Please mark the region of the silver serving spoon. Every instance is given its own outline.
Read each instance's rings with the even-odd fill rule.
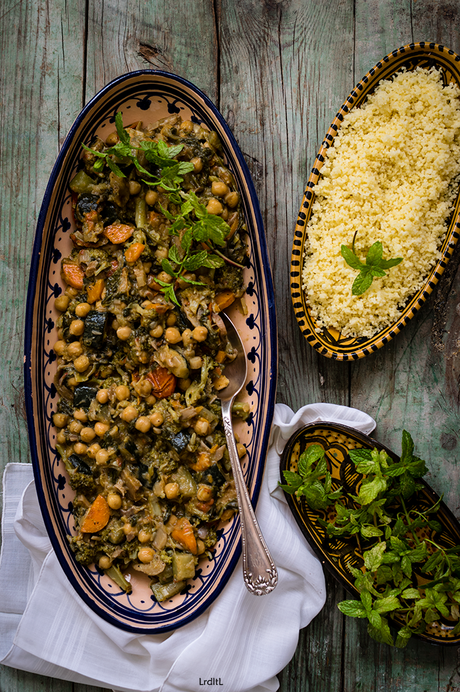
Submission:
[[[225,366],[225,375],[229,381],[228,386],[217,393],[221,401],[222,415],[227,444],[236,488],[241,526],[243,563],[243,576],[245,584],[249,591],[256,595],[263,595],[271,592],[275,587],[278,581],[278,574],[258,524],[243,475],[240,461],[238,455],[233,430],[231,413],[233,400],[240,391],[245,383],[247,375],[247,362],[243,344],[237,330],[227,315],[222,314],[230,343],[237,351],[237,356],[232,362]]]

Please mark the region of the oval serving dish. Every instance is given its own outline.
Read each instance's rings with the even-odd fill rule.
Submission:
[[[389,79],[402,68],[413,70],[418,67],[428,68],[435,67],[442,73],[444,85],[452,82],[460,86],[460,57],[440,44],[421,42],[404,46],[387,55],[358,82],[338,112],[321,145],[306,187],[296,225],[292,250],[290,274],[291,297],[297,322],[305,338],[321,355],[338,360],[354,360],[365,357],[381,348],[399,333],[410,321],[428,298],[444,270],[458,240],[460,230],[460,187],[457,195],[449,225],[440,249],[441,257],[427,277],[424,285],[407,303],[397,321],[370,337],[344,337],[336,329],[320,329],[310,314],[307,294],[302,289],[302,274],[307,233],[306,227],[311,217],[315,195],[314,188],[321,175],[321,169],[327,156],[327,152],[339,130],[345,114],[355,107],[359,107],[374,90],[382,79]]]
[[[249,371],[242,398],[251,405],[250,419],[235,426],[248,451],[244,461],[244,471],[251,498],[255,505],[259,494],[273,411],[276,382],[277,350],[273,289],[262,221],[256,195],[249,172],[237,143],[220,113],[205,94],[183,78],[160,71],[146,70],[126,74],[107,85],[85,107],[70,130],[51,174],[40,213],[33,252],[27,306],[25,348],[25,382],[29,435],[37,492],[45,523],[60,564],[76,591],[96,613],[115,626],[132,632],[152,633],[174,629],[187,623],[202,613],[218,595],[228,580],[240,556],[240,525],[237,516],[219,528],[219,537],[212,560],[202,559],[194,577],[182,592],[168,601],[157,603],[144,576],[134,572],[131,579],[133,590],[129,596],[113,583],[104,573],[93,566],[87,568],[76,562],[66,537],[73,531],[72,501],[74,494],[69,485],[64,465],[56,454],[55,444],[56,438],[52,420],[58,398],[53,381],[56,369],[56,360],[52,346],[57,339],[54,300],[63,290],[60,274],[60,262],[72,249],[71,233],[75,230],[69,182],[75,173],[82,151],[82,142],[89,143],[96,134],[104,140],[114,129],[114,115],[120,111],[125,121],[150,123],[175,113],[217,132],[221,140],[225,159],[235,178],[241,195],[248,233],[249,262],[245,271],[247,315],[243,316],[236,308],[229,311],[240,332],[246,347]]]
[[[294,433],[284,448],[280,461],[281,479],[285,470],[297,472],[299,457],[310,444],[319,444],[324,450],[328,468],[332,478],[332,491],[342,486],[345,495],[357,495],[363,476],[356,469],[348,454],[349,450],[359,448],[385,450],[395,463],[400,458],[384,445],[352,428],[330,422],[308,424]],[[362,552],[367,549],[363,538],[359,549],[356,540],[345,536],[328,537],[320,521],[333,521],[336,514],[333,504],[326,510],[313,510],[305,503],[305,498],[285,493],[288,504],[300,529],[323,565],[332,575],[355,599],[359,599],[359,593],[354,584],[355,580],[348,567],[360,569],[364,564]],[[442,501],[436,517],[443,529],[436,536],[436,543],[447,549],[460,544],[460,523]],[[460,642],[460,634],[451,634],[455,623],[441,616],[437,621],[427,626],[425,633],[412,635],[431,643],[458,646]],[[424,487],[407,501],[407,510],[417,509],[425,511],[440,499],[423,479],[416,479]],[[427,577],[418,572],[415,562],[413,568],[417,585],[427,583]],[[422,528],[423,538],[428,538],[433,532],[427,528]],[[395,617],[395,621],[399,626],[405,623]],[[346,506],[354,504],[350,499]]]

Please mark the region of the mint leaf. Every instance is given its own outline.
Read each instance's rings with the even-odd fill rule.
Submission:
[[[345,615],[352,617],[362,618],[366,618],[367,614],[365,609],[363,605],[359,601],[353,600],[346,600],[338,603],[338,609]]]
[[[118,136],[121,142],[126,145],[130,146],[130,136],[126,131],[123,126],[123,122],[121,113],[117,112],[115,116],[115,123]]]
[[[363,270],[355,279],[352,286],[352,294],[357,296],[361,295],[371,286],[373,279],[372,273],[369,271],[365,271]]]
[[[357,270],[360,271],[364,265],[355,254],[349,247],[345,245],[341,245],[341,254],[344,259],[348,265]]]
[[[386,549],[386,543],[384,540],[383,542],[376,544],[373,548],[368,551],[365,551],[363,555],[366,569],[372,572],[378,569],[378,567],[382,564],[383,558],[384,553]]]

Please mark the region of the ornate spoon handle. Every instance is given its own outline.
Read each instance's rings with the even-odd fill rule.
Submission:
[[[243,563],[243,576],[247,589],[255,595],[263,595],[271,592],[278,583],[278,574],[258,524],[243,475],[235,443],[231,415],[231,407],[232,401],[222,402],[222,415],[227,444],[235,482],[241,526]]]

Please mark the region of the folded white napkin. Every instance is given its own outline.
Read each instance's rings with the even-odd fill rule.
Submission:
[[[321,609],[325,601],[325,585],[321,566],[298,529],[279,487],[279,454],[290,435],[301,426],[319,420],[340,422],[369,434],[374,428],[375,420],[355,409],[327,404],[307,405],[294,414],[289,407],[278,403],[275,409],[272,438],[256,513],[263,533],[279,572],[279,584],[271,594],[260,597],[250,594],[244,586],[240,562],[220,595],[204,614],[182,628],[160,635],[139,635],[122,631],[98,617],[74,592],[54,554],[41,517],[30,465],[12,463],[7,466],[4,477],[4,498],[0,568],[0,663],[34,673],[76,682],[114,688],[115,692],[195,692],[202,685],[227,692],[260,692],[278,689],[277,673],[285,667],[295,652],[299,633]]]

